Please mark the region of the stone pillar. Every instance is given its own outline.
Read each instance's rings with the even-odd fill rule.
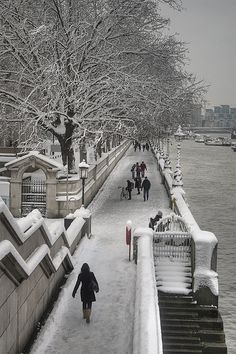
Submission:
[[[10,205],[10,210],[13,216],[16,217],[21,217],[21,203],[22,193],[21,188],[22,184],[21,181],[12,178],[10,184],[10,201],[9,199]]]
[[[48,173],[46,182],[47,186],[46,203],[47,213],[47,217],[50,218],[54,218],[58,216],[58,204],[56,201],[56,184],[57,186],[55,174],[56,173],[52,174],[51,171],[49,172]]]

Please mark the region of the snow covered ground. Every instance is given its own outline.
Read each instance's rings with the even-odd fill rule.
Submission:
[[[132,350],[136,271],[136,265],[128,260],[128,248],[125,242],[126,221],[131,220],[134,228],[139,227],[148,227],[149,217],[154,217],[160,208],[165,216],[170,212],[168,199],[158,171],[156,162],[151,152],[134,151],[132,146],[111,174],[89,207],[92,213],[92,239],[84,238],[80,243],[73,257],[74,269],[63,288],[56,304],[45,325],[42,329],[30,353],[35,354],[60,354],[64,353],[77,354],[131,354]],[[86,323],[82,316],[82,308],[79,289],[74,300],[71,294],[81,267],[85,261],[89,264],[99,283],[100,291],[96,296],[97,300],[93,305],[90,325]],[[138,195],[135,189],[132,193],[132,200],[119,200],[120,190],[117,186],[126,186],[126,180],[131,178],[131,166],[138,161],[140,164],[143,160],[147,165],[147,175],[152,183],[149,201],[143,202],[142,194]]]

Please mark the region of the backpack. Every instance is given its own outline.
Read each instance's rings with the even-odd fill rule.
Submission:
[[[134,189],[134,182],[131,182],[131,189]]]

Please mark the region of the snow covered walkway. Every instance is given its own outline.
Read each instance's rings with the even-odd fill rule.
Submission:
[[[158,210],[162,210],[164,215],[169,213],[169,202],[157,168],[157,163],[151,152],[134,151],[132,146],[118,164],[105,183],[89,207],[92,213],[92,239],[83,238],[73,257],[74,270],[69,277],[61,292],[58,300],[46,324],[42,329],[32,349],[30,354],[63,354],[67,353],[74,354],[132,354],[134,306],[135,296],[136,265],[128,260],[128,248],[125,243],[125,229],[127,220],[131,220],[134,228],[139,226],[148,227],[149,218],[155,216]],[[87,325],[82,316],[82,307],[79,289],[74,300],[71,294],[81,267],[84,262],[89,264],[99,283],[100,291],[96,296],[97,300],[93,305],[91,319],[91,323]],[[132,200],[119,200],[120,190],[117,186],[126,186],[126,180],[131,178],[131,167],[134,163],[144,161],[147,166],[147,175],[152,184],[148,201],[143,201],[142,192],[138,196],[135,189],[132,193]]]

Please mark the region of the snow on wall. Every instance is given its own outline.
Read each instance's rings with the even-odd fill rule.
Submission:
[[[42,227],[45,235],[48,239],[47,242],[51,247],[59,237],[64,237],[69,247],[70,247],[81,230],[85,222],[85,220],[80,216],[75,217],[75,219],[67,230],[65,230],[64,225],[60,220],[53,222],[48,227],[39,210],[34,210],[25,217],[18,220],[14,218],[5,204],[0,197],[0,213],[7,219],[18,238],[23,244],[27,239],[33,235],[38,228]],[[66,256],[72,265],[71,254],[69,248],[62,246],[53,259],[50,257],[50,249],[46,243],[37,248],[33,254],[26,261],[23,259],[18,251],[9,240],[4,240],[0,242],[0,261],[7,255],[10,253],[14,258],[22,270],[24,272],[29,276],[44,258],[47,254],[52,263],[55,271],[57,270],[64,260]],[[86,214],[86,210],[81,212]]]
[[[174,201],[181,216],[185,221],[189,229],[194,241],[195,247],[195,270],[193,275],[194,279],[194,293],[202,287],[208,287],[214,295],[218,296],[219,292],[218,285],[218,275],[215,270],[211,269],[212,265],[213,252],[215,252],[218,242],[216,237],[213,233],[201,230],[199,226],[193,216],[185,200],[185,192],[182,187],[178,186],[173,188],[169,191],[171,195],[172,202]],[[158,156],[156,155],[157,160],[162,171],[163,171],[163,175],[166,180],[166,185],[171,187],[170,179],[173,179],[170,170],[164,170],[163,161],[162,159],[158,159]]]
[[[163,354],[162,345],[161,330],[159,308],[156,287],[156,283],[154,271],[153,254],[152,241],[153,243],[153,233],[151,229],[137,228],[134,232],[134,237],[139,237],[138,246],[137,276],[136,283],[135,315],[134,324],[133,354]]]

